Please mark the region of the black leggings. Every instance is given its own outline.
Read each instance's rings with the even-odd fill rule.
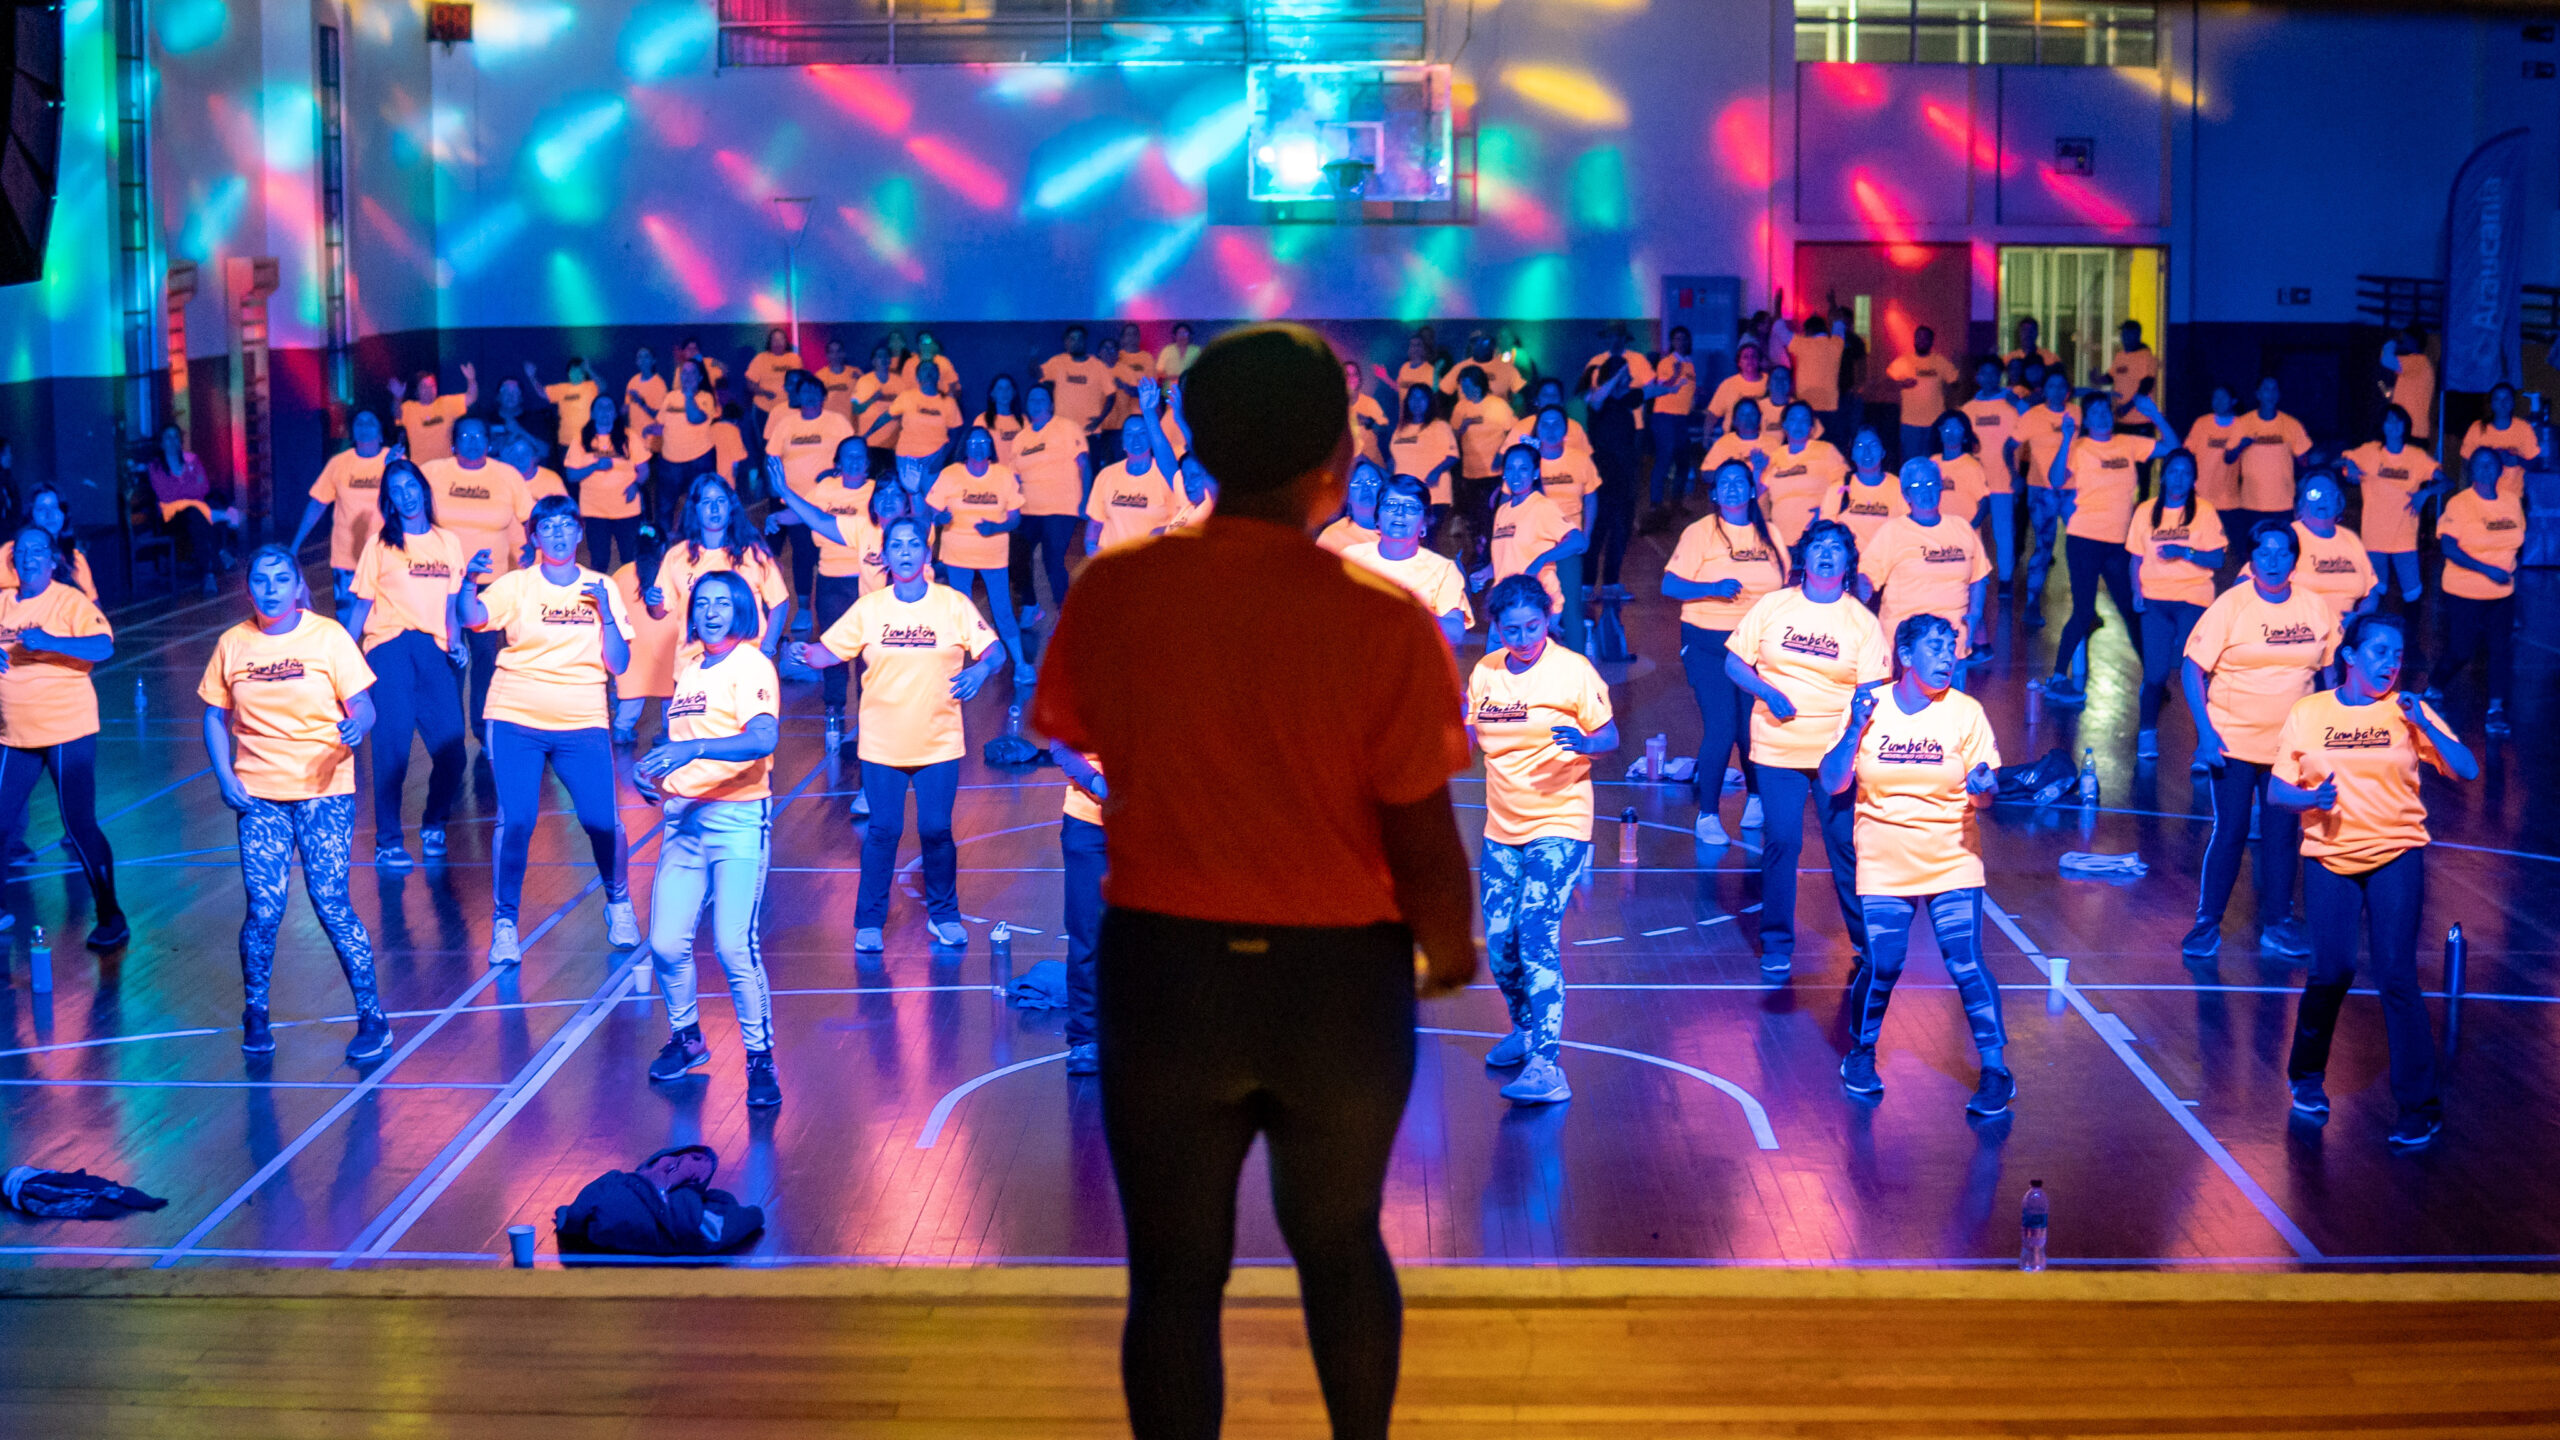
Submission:
[[[1204,1440],[1219,1433],[1224,1398],[1220,1305],[1233,1258],[1237,1182],[1256,1135],[1266,1140],[1275,1214],[1298,1269],[1309,1343],[1336,1440],[1382,1440],[1387,1435],[1400,1362],[1401,1293],[1379,1225],[1385,1175],[1416,1067],[1411,933],[1398,924],[1345,929],[1230,925],[1114,908],[1105,912],[1096,966],[1102,1119],[1126,1222],[1130,1298],[1123,1339],[1123,1379],[1134,1440]]]
[[[2385,1026],[2391,1089],[2402,1116],[2441,1115],[2433,1030],[2417,973],[2416,938],[2423,898],[2423,847],[2402,851],[2380,867],[2355,875],[2341,875],[2316,861],[2305,866],[2304,892],[2314,955],[2301,1003],[2287,1070],[2290,1079],[2316,1078],[2325,1073],[2339,1013],[2355,975],[2358,946],[2357,921],[2365,920]]]
[[[1080,546],[1085,520],[1078,515],[1025,515],[1010,539],[1009,575],[1013,599],[1018,607],[1036,603],[1034,584],[1034,556],[1037,551],[1041,569],[1049,579],[1052,606],[1062,606],[1069,584],[1069,551]]]
[[[121,913],[115,893],[112,852],[95,816],[95,734],[41,749],[0,747],[0,868],[6,868],[5,856],[15,850],[25,831],[33,789],[41,772],[53,775],[66,844],[83,870],[92,893],[94,913],[101,924]]]
[[[424,742],[432,761],[421,827],[440,830],[450,815],[461,788],[467,758],[460,687],[448,654],[422,631],[406,630],[366,652],[376,677],[372,690],[378,718],[370,737],[377,846],[400,843],[405,835],[402,817],[405,783],[411,759],[413,730]]]
[[[813,639],[823,636],[859,598],[860,577],[856,576],[820,576],[816,580],[812,593],[813,616]],[[831,665],[821,672],[822,702],[827,711],[840,712],[846,707],[850,679],[854,668],[850,665]]]
[[[2271,766],[2227,756],[2210,774],[2216,821],[2205,852],[2196,929],[2218,929],[2226,911],[2248,841],[2252,804],[2257,807],[2260,830],[2254,869],[2259,925],[2272,926],[2291,917],[2296,876],[2300,863],[2298,814],[2265,798]]]
[[[2123,622],[2134,632],[2130,637],[2139,653],[2139,620],[2133,608],[2130,555],[2122,544],[2073,535],[2066,537],[2065,555],[2073,606],[2056,651],[2054,675],[2067,676],[2082,645],[2102,627],[2097,605],[2097,591],[2102,580]]]
[[[2182,663],[2185,646],[2202,614],[2203,607],[2186,602],[2147,599],[2139,626],[2142,663],[2142,686],[2139,703],[2139,729],[2154,730],[2169,693],[2182,687]]]
[[[1640,489],[1640,461],[1635,454],[1611,454],[1595,450],[1593,460],[1602,477],[1595,518],[1601,585],[1606,586],[1619,584],[1625,555],[1630,542]]]
[[[590,567],[609,577],[621,563],[638,563],[638,533],[642,523],[640,515],[619,518],[583,517],[586,545]]]
[[[2447,692],[2474,660],[2485,657],[2487,699],[2503,705],[2511,693],[2515,642],[2515,598],[2512,593],[2496,599],[2484,600],[2447,594],[2439,597],[2438,612],[2442,616],[2443,638],[2440,655],[2429,681],[2433,688]]]
[[[1680,651],[1684,673],[1700,711],[1702,730],[1693,781],[1693,797],[1702,815],[1719,810],[1726,760],[1741,743],[1740,767],[1749,793],[1758,794],[1758,766],[1749,756],[1746,742],[1752,698],[1733,683],[1725,668],[1730,631],[1709,631],[1683,622],[1680,631]]]
[[[1835,794],[1822,785],[1816,770],[1763,765],[1758,768],[1764,820],[1761,862],[1761,932],[1763,960],[1791,956],[1794,951],[1798,866],[1804,844],[1804,818],[1807,799],[1813,803],[1844,927],[1852,946],[1863,956],[1869,944],[1863,907],[1856,892],[1856,857],[1853,835],[1855,788]]]

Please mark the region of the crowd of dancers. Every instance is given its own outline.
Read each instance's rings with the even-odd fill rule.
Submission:
[[[2057,556],[2071,597],[2041,702],[2080,705],[2104,591],[2140,662],[2137,760],[2158,760],[2162,708],[2185,704],[2215,817],[2186,958],[2209,964],[2253,837],[2259,945],[2311,963],[2289,1068],[2298,1112],[2325,1117],[2325,1060],[2366,922],[2389,1031],[2398,1146],[2429,1144],[2442,1114],[2414,955],[2426,830],[2418,767],[2468,779],[2478,767],[2443,715],[2443,693],[2475,665],[2485,671],[2479,730],[2507,734],[2524,473],[2550,439],[2507,386],[2440,465],[2424,337],[2399,338],[2379,358],[2390,401],[2371,441],[2323,450],[2262,379],[2245,411],[2222,385],[2181,436],[2157,404],[2158,360],[2129,324],[2107,370],[2081,385],[2022,320],[2015,349],[1962,370],[1923,328],[1886,369],[1899,424],[1864,419],[1846,318],[1814,313],[1798,325],[1759,316],[1711,386],[1681,329],[1650,355],[1613,327],[1586,364],[1541,377],[1508,336],[1474,335],[1454,358],[1418,333],[1399,369],[1343,365],[1353,459],[1345,504],[1314,542],[1421,603],[1462,665],[1467,731],[1483,758],[1482,930],[1514,1028],[1487,1057],[1518,1104],[1562,1101],[1563,908],[1592,855],[1592,759],[1619,746],[1608,686],[1586,655],[1592,621],[1633,602],[1620,573],[1633,534],[1677,529],[1659,599],[1678,608],[1682,667],[1699,709],[1696,838],[1724,846],[1729,761],[1758,855],[1763,978],[1789,975],[1809,809],[1857,962],[1844,1086],[1878,1096],[1877,1043],[1913,925],[1925,909],[1982,1055],[1972,1113],[1998,1116],[2016,1096],[1997,990],[1981,960],[1982,809],[1994,801],[2001,751],[1965,671],[2036,628]],[[1024,698],[1082,560],[1211,523],[1219,484],[1192,452],[1181,377],[1199,351],[1186,325],[1151,353],[1129,324],[1095,347],[1081,325],[1034,371],[968,384],[929,332],[807,365],[781,329],[734,375],[688,338],[665,373],[647,348],[614,388],[584,359],[502,380],[485,409],[476,371],[390,383],[391,412],[358,411],[289,542],[255,550],[242,568],[251,616],[223,635],[203,675],[204,741],[240,831],[245,1050],[271,1050],[267,987],[293,859],[357,1000],[356,1064],[391,1050],[365,927],[348,902],[358,750],[370,747],[375,865],[411,866],[405,811],[413,742],[428,752],[417,853],[439,859],[476,742],[498,793],[489,963],[519,961],[518,907],[547,768],[588,839],[615,948],[649,945],[673,1031],[648,1075],[670,1081],[710,1062],[695,1007],[694,936],[704,912],[737,1009],[751,1105],[781,1100],[758,929],[772,842],[772,766],[786,681],[815,682],[828,746],[851,745],[860,767],[857,952],[883,951],[908,793],[915,794],[925,923],[935,945],[962,946],[953,819],[969,699],[1007,673]],[[51,773],[106,950],[129,938],[94,809],[96,698],[88,674],[115,646],[58,492],[40,486],[0,556],[0,815],[14,848],[38,772]],[[1092,977],[1113,790],[1095,755],[1060,743],[1071,1073],[1097,1071]],[[629,773],[666,816],[646,927],[636,909],[615,802],[617,749],[635,747],[654,699],[661,723]],[[149,473],[170,522],[211,553],[217,499],[174,429]],[[324,525],[336,595],[323,614],[297,557]]]

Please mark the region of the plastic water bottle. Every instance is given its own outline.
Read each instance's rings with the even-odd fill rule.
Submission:
[[[1660,783],[1664,780],[1667,761],[1667,734],[1657,734],[1646,741],[1645,748],[1645,776],[1648,781]]]
[[[1618,864],[1624,867],[1632,867],[1638,864],[1638,837],[1639,823],[1637,810],[1630,805],[1624,809],[1620,818]]]
[[[1012,958],[1011,953],[1012,933],[1008,923],[1000,920],[990,933],[991,965],[994,976],[994,991],[1000,998],[1008,991],[1012,972]]]
[[[2025,685],[2024,698],[2025,721],[2030,727],[2040,723],[2041,713],[2042,688],[2040,683],[2032,680]]]
[[[1007,736],[1018,739],[1022,737],[1022,727],[1023,711],[1020,703],[1016,702],[1008,706],[1006,732]]]
[[[53,968],[48,936],[41,924],[31,927],[29,939],[31,986],[34,993],[51,993],[54,988]]]
[[[2093,747],[2084,747],[2083,758],[2078,777],[2078,800],[2083,807],[2093,807],[2099,804],[2100,790],[2100,780],[2095,766]]]
[[[2049,1230],[2049,1201],[2040,1179],[2033,1179],[2025,1196],[2022,1209],[2022,1242],[2020,1264],[2021,1271],[2044,1271],[2047,1267],[2047,1246]]]

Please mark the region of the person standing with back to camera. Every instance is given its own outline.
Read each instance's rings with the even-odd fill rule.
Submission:
[[[1472,888],[1446,782],[1468,763],[1457,671],[1431,617],[1391,584],[1317,548],[1309,532],[1341,509],[1353,452],[1339,357],[1304,327],[1264,324],[1233,331],[1206,347],[1185,380],[1199,458],[1220,483],[1220,508],[1206,524],[1097,556],[1076,579],[1041,673],[1032,719],[1047,736],[1097,758],[1108,777],[1106,906],[1097,969],[1101,1109],[1127,1227],[1130,1290],[1121,1369],[1136,1440],[1216,1435],[1224,1405],[1219,1306],[1232,1259],[1236,1184],[1256,1135],[1267,1138],[1276,1213],[1298,1267],[1313,1358],[1337,1440],[1375,1440],[1388,1434],[1400,1352],[1401,1298],[1379,1223],[1386,1169],[1415,1068],[1415,999],[1462,988],[1478,970]],[[1181,614],[1190,644],[1163,646],[1165,615]]]

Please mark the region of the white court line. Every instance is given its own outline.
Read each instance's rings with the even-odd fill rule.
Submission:
[[[2116,1023],[2111,1028],[2075,984],[2067,982],[2055,987],[2150,1094],[2301,1258],[2319,1258],[2320,1250],[2256,1180],[2131,1046],[2120,1017],[2105,1016]],[[1985,889],[1983,910],[2040,972],[2051,975],[2050,961]]]
[[[2560,862],[2560,856],[2440,840],[2431,839],[2428,844],[2429,849],[2445,849],[2548,862]],[[2095,813],[2186,821],[2210,826],[2215,818],[2210,813],[2170,812],[2133,808],[2100,806],[2092,808]]]
[[[1581,1041],[1560,1040],[1563,1047],[1640,1061],[1687,1075],[1721,1091],[1736,1101],[1743,1111],[1758,1148],[1767,1151],[1780,1149],[1764,1108],[1750,1092],[1737,1084],[1712,1073],[1657,1054]],[[1416,1027],[1419,1034],[1502,1040],[1501,1034],[1430,1027]]]
[[[622,1000],[635,993],[641,965],[654,963],[645,939],[613,972],[579,1012],[553,1034],[497,1096],[454,1135],[429,1165],[364,1228],[332,1263],[332,1268],[347,1268],[361,1255],[383,1255],[392,1249],[500,1133],[534,1099]],[[778,798],[771,813],[778,817],[826,767],[823,759],[790,791]],[[661,818],[633,849],[644,847],[664,826]]]
[[[29,1078],[0,1078],[0,1087],[50,1088],[54,1087],[156,1089],[351,1090],[357,1082],[222,1080],[153,1080],[54,1078],[33,1077]],[[385,1090],[492,1090],[504,1088],[496,1082],[395,1082],[376,1087]]]

